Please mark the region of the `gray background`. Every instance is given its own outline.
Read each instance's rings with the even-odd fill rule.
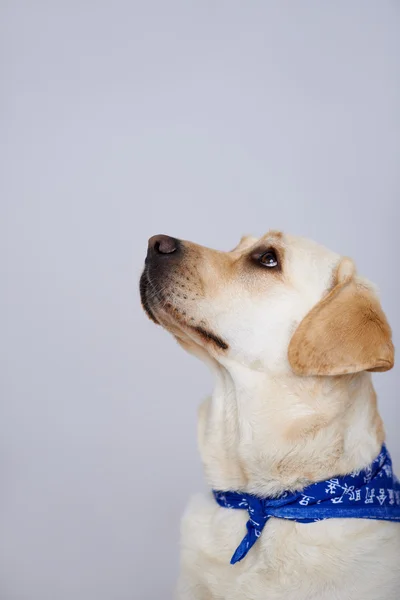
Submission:
[[[164,2],[4,1],[1,5],[1,236],[1,259],[0,581],[0,600],[163,600],[171,597],[177,570],[179,517],[190,493],[203,488],[202,474],[195,441],[196,406],[211,387],[211,379],[203,365],[184,353],[167,334],[147,321],[140,308],[137,285],[148,236],[163,232],[222,249],[233,248],[242,233],[261,234],[271,227],[309,236],[356,260],[360,271],[379,284],[396,343],[400,336],[398,265],[399,250],[400,50],[400,8],[398,2],[376,1],[299,2],[233,1]],[[400,469],[399,414],[399,368],[375,377],[392,453]]]

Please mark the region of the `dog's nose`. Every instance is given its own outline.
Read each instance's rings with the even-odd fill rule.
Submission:
[[[179,241],[176,239],[166,235],[155,235],[149,239],[148,246],[148,253],[152,253],[160,255],[168,255],[172,254],[178,250],[179,246]]]

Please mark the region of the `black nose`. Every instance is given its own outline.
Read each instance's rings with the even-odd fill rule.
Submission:
[[[168,255],[173,253],[177,251],[179,246],[179,241],[176,239],[166,235],[155,235],[149,239],[148,246],[149,252],[153,252],[156,254],[164,255]]]

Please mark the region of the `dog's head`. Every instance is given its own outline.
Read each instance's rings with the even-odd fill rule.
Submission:
[[[171,332],[186,349],[204,358],[211,358],[224,365],[235,362],[256,370],[274,373],[291,370],[300,375],[338,375],[363,371],[386,371],[394,365],[394,354],[390,328],[372,286],[357,276],[353,262],[334,253],[309,240],[271,231],[261,238],[244,237],[234,249],[228,252],[221,252],[162,235],[152,237],[149,241],[148,252],[140,286],[143,307],[151,319]]]

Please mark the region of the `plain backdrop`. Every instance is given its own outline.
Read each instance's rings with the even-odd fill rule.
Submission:
[[[150,323],[141,311],[137,287],[148,236],[163,232],[221,249],[232,249],[244,232],[260,235],[272,227],[310,237],[356,260],[360,271],[378,284],[396,342],[400,339],[399,296],[400,6],[396,1],[185,1],[3,0],[0,9],[1,71],[1,275],[0,314],[1,383],[0,448],[0,600],[166,600],[171,598],[178,567],[179,518],[189,495],[204,486],[195,440],[196,409],[213,384],[205,368],[178,347],[168,334]],[[375,377],[391,451],[400,471],[399,410],[399,368]]]

